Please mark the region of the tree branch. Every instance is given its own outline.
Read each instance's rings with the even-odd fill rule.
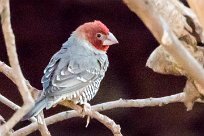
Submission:
[[[49,131],[45,122],[44,115],[43,111],[40,111],[42,112],[38,115],[38,119],[42,120],[38,122],[38,128],[42,136],[51,136],[51,133]]]
[[[1,72],[5,75],[15,84],[16,84],[15,77],[16,75],[17,74],[13,72],[13,69],[6,64],[4,62],[0,61],[0,72]],[[40,92],[41,91],[37,89],[30,84],[28,80],[24,79],[28,88],[31,93],[33,98],[36,99],[38,96]]]
[[[15,111],[19,110],[21,107],[11,101],[2,95],[0,93],[0,102],[1,102],[7,106]],[[37,121],[35,117],[32,117],[30,120],[30,121],[35,122]]]
[[[187,1],[190,6],[194,11],[197,15],[199,19],[200,23],[201,21],[202,28],[204,28],[204,12],[203,14],[204,1],[202,0],[187,0]]]
[[[5,75],[15,84],[16,84],[14,73],[13,71],[12,73],[12,68],[5,64],[4,62],[0,61],[0,72],[1,72]]]
[[[98,112],[112,109],[117,108],[137,107],[148,107],[161,106],[166,105],[171,103],[184,102],[185,94],[183,93],[179,93],[177,94],[176,94],[159,98],[148,98],[144,99],[128,100],[122,100],[122,99],[114,101],[104,103],[95,105],[91,107],[93,111],[98,111]],[[46,118],[45,117],[45,121],[47,125],[53,124],[57,122],[61,121],[75,117],[81,117],[81,114],[80,114],[74,110],[70,111],[67,111],[56,114]],[[38,128],[38,124],[36,123],[31,123],[31,124],[14,132],[13,135],[14,136],[15,136],[27,135],[37,130]],[[199,100],[197,100],[197,102],[202,102],[203,104],[203,101]]]
[[[17,105],[2,95],[0,93],[0,102],[1,102],[9,107],[15,111],[21,108],[21,107]]]
[[[170,29],[166,22],[164,20],[162,21],[161,22],[162,18],[156,10],[155,7],[153,7],[151,3],[153,1],[149,0],[123,0],[131,10],[132,11],[137,14],[155,37],[157,41],[165,44],[162,44],[167,52],[175,59],[177,64],[183,68],[189,76],[193,79],[203,88],[204,88],[204,72],[203,68],[197,61],[188,51],[178,40],[176,36],[172,36],[175,34],[169,30]],[[167,37],[170,36],[170,35],[166,33],[167,29],[171,32],[171,37],[171,42],[167,42]],[[204,94],[204,89],[200,89],[199,91],[203,96]],[[167,26],[163,27],[165,23],[166,25]]]
[[[13,33],[13,31],[11,27],[10,15],[10,11],[9,0],[1,0],[0,2],[2,10],[1,15],[1,20],[3,33],[5,41],[10,64],[13,70],[14,72],[15,70],[16,75],[14,78],[16,84],[22,97],[24,103],[21,109],[18,110],[4,125],[0,126],[0,134],[4,136],[9,130],[13,128],[16,123],[25,115],[34,104],[34,102],[28,89],[23,75],[20,68],[17,54],[16,52],[15,37]]]
[[[117,125],[113,120],[106,116],[101,114],[98,112],[92,109],[90,105],[88,103],[84,104],[84,107],[83,108],[80,106],[71,102],[67,102],[69,103],[66,103],[66,106],[71,108],[72,109],[73,109],[79,113],[80,114],[82,114],[83,118],[86,114],[88,116],[87,121],[87,125],[88,125],[90,117],[95,119],[102,123],[103,124],[109,129],[111,130],[114,136],[122,136],[121,131],[120,125]]]
[[[0,124],[1,126],[4,122],[5,124],[5,119],[0,115]]]

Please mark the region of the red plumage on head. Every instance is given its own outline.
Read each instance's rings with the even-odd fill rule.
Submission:
[[[97,27],[98,25],[98,31],[100,31],[105,34],[108,34],[109,33],[109,29],[100,21],[96,20],[93,22],[93,25]]]
[[[96,20],[93,22],[89,22],[82,25],[78,27],[76,31],[77,31],[85,37],[87,41],[88,40],[96,49],[103,51],[107,51],[109,47],[110,46],[103,45],[102,41],[97,38],[96,35],[98,33],[100,33],[104,35],[108,35],[109,33],[109,29],[100,21]]]

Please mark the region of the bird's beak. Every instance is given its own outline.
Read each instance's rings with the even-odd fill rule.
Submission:
[[[106,39],[103,41],[103,45],[111,45],[119,43],[118,42],[118,41],[114,35],[110,32],[108,33],[110,34],[108,34]]]

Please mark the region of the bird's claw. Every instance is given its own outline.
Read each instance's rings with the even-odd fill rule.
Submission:
[[[85,127],[87,128],[90,122],[90,116],[87,116],[86,125]]]
[[[86,114],[91,111],[91,105],[88,103],[84,103],[83,105],[82,116],[85,117],[83,116],[87,115],[87,120],[85,128],[86,127],[87,128],[90,122],[90,116]]]
[[[81,111],[85,113],[85,114],[91,110],[91,105],[88,103],[84,103],[83,106],[83,111]]]

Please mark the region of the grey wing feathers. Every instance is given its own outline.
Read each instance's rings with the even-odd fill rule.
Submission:
[[[49,87],[50,83],[50,82],[55,71],[57,67],[60,60],[60,59],[66,51],[67,49],[62,47],[56,54],[54,54],[46,68],[44,70],[44,76],[42,77],[41,82],[43,85],[43,90],[45,90]]]
[[[57,64],[59,60],[60,59],[51,59],[51,60],[48,65],[45,69],[44,71],[44,75],[41,80],[41,82],[43,85],[43,90],[45,90],[49,87],[51,79],[53,75],[53,73],[57,66]]]
[[[97,66],[93,67],[94,66],[80,66],[82,65],[86,65],[82,63],[84,62],[78,62],[78,61],[74,59],[67,62],[66,65],[62,65],[65,64],[64,60],[63,60],[60,62],[59,62],[57,70],[52,79],[51,83],[54,88],[58,88],[56,89],[52,90],[48,90],[51,91],[47,94],[50,96],[53,96],[67,94],[82,88],[86,86],[100,76],[99,72],[95,72],[98,71],[100,71],[100,69],[96,70]],[[62,63],[64,64],[59,64]],[[60,67],[62,68],[59,68]]]

